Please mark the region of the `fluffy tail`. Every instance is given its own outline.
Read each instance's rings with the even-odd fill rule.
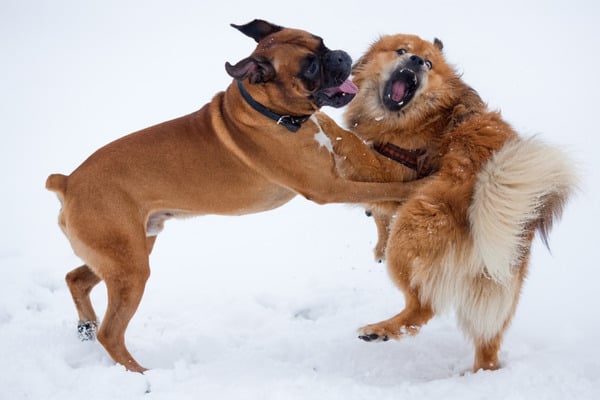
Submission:
[[[544,243],[548,246],[548,235],[554,222],[560,218],[563,208],[576,186],[576,177],[573,164],[563,152],[542,142],[536,138],[512,140],[495,154],[478,175],[469,214],[475,252],[481,257],[486,274],[499,283],[506,283],[511,277],[514,268],[518,267],[529,249],[528,232],[532,229],[537,229]]]

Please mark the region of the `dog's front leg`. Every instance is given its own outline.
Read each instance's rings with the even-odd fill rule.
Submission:
[[[321,112],[315,114],[321,131],[328,137],[332,145],[338,174],[343,178],[354,181],[367,182],[393,182],[410,181],[416,179],[416,174],[410,171],[406,171],[397,163],[387,158],[380,155],[374,151],[355,134],[340,127],[330,118]]]

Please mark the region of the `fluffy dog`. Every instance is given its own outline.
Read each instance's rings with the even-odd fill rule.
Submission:
[[[57,194],[62,204],[59,223],[75,252],[86,264],[67,273],[66,279],[79,315],[78,328],[83,339],[93,339],[98,319],[90,301],[90,290],[103,279],[108,295],[107,311],[96,336],[114,360],[132,371],[143,372],[144,368],[134,359],[125,346],[125,331],[141,300],[150,271],[148,257],[165,222],[171,218],[205,214],[238,215],[269,210],[284,204],[299,194],[319,203],[403,200],[411,185],[386,179],[390,183],[360,182],[344,179],[338,174],[328,132],[322,130],[313,114],[322,106],[342,107],[353,98],[357,88],[347,79],[351,70],[351,60],[346,52],[328,49],[321,38],[303,30],[284,28],[258,19],[247,24],[234,27],[258,42],[254,52],[234,65],[227,63],[226,70],[234,79],[226,90],[215,95],[212,101],[194,113],[130,134],[99,149],[69,175],[53,174],[48,177],[46,187]],[[372,152],[349,132],[346,142],[356,144],[355,150],[366,155],[361,160],[373,166],[384,165],[390,161]],[[318,119],[331,127],[332,122],[322,114]]]
[[[406,202],[369,204],[378,224],[380,236],[375,255],[381,259],[384,248],[391,277],[405,294],[405,308],[396,317],[360,328],[360,339],[371,342],[399,339],[406,335],[414,335],[435,314],[451,308],[455,309],[459,325],[475,346],[474,371],[499,369],[498,354],[503,336],[516,309],[522,284],[527,272],[531,243],[537,230],[545,243],[552,223],[556,221],[575,186],[575,175],[570,162],[562,152],[535,138],[521,138],[498,113],[490,110],[475,91],[464,83],[456,72],[444,59],[441,41],[427,42],[416,36],[399,34],[381,37],[353,67],[354,81],[360,90],[345,112],[346,123],[359,137],[368,142],[379,152],[399,162],[396,166],[406,180],[430,175],[429,181],[410,196]],[[355,179],[367,179],[373,172],[352,162],[343,164],[343,169]]]

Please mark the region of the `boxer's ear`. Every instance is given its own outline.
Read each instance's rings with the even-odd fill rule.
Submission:
[[[285,28],[273,24],[263,20],[256,19],[244,25],[231,24],[231,26],[237,29],[246,35],[252,38],[257,42],[261,40],[265,37],[273,33],[280,31]]]
[[[247,78],[249,79],[250,83],[254,84],[267,82],[275,77],[276,73],[274,67],[268,60],[256,57],[250,56],[233,65],[226,61],[225,67],[228,74],[234,78],[239,80]]]

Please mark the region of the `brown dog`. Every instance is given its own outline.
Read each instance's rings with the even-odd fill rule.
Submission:
[[[356,182],[341,178],[336,171],[331,142],[311,115],[323,105],[339,107],[347,104],[354,96],[357,88],[347,79],[351,70],[351,59],[345,52],[328,50],[321,38],[301,30],[287,29],[259,20],[235,28],[259,42],[252,55],[234,65],[226,64],[227,72],[235,79],[232,85],[197,112],[126,136],[96,151],[68,177],[60,174],[49,175],[46,188],[57,193],[62,203],[59,223],[75,252],[86,263],[67,274],[66,279],[79,315],[79,330],[83,339],[93,338],[97,319],[89,298],[90,289],[104,279],[109,297],[106,313],[96,335],[113,359],[130,370],[141,372],[145,370],[128,352],[124,339],[126,328],[137,308],[150,273],[148,256],[165,221],[170,218],[206,214],[237,215],[269,210],[284,204],[298,194],[319,203],[346,202],[357,203],[384,200],[402,200],[413,187],[400,183],[380,183]],[[350,134],[343,137],[365,154],[361,161],[373,166],[384,165],[390,161],[373,153],[354,136]],[[332,122],[321,114],[320,121]],[[339,131],[334,139],[343,139]]]
[[[498,368],[498,353],[503,335],[514,314],[527,268],[531,242],[537,229],[545,242],[553,221],[557,219],[574,186],[575,176],[569,161],[561,152],[534,139],[523,139],[495,112],[490,111],[474,90],[466,85],[443,58],[441,41],[427,42],[415,36],[396,35],[383,37],[372,46],[353,68],[354,80],[360,90],[345,112],[346,123],[364,140],[370,142],[377,151],[399,162],[396,167],[407,180],[431,174],[428,182],[418,189],[401,205],[397,203],[370,204],[379,226],[380,237],[376,255],[385,248],[390,274],[405,296],[405,309],[389,320],[360,328],[360,338],[366,341],[384,341],[414,334],[436,313],[454,307],[461,329],[473,340],[476,350],[473,370]],[[354,160],[339,170],[357,179],[373,178],[373,171]]]

